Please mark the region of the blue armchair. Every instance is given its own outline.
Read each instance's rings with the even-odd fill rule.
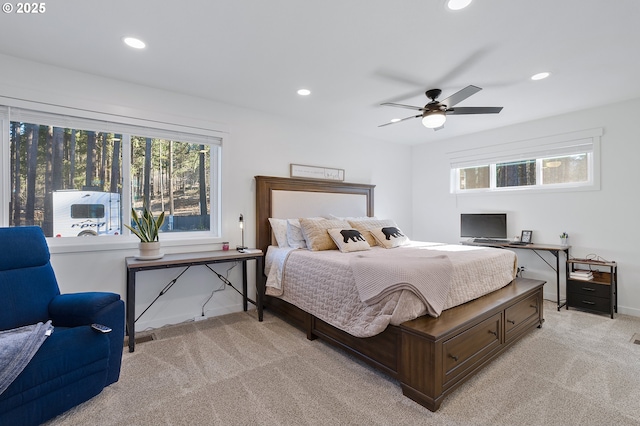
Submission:
[[[0,425],[36,425],[56,416],[100,393],[104,387],[119,380],[124,338],[124,304],[117,293],[91,292],[71,294],[61,294],[50,261],[50,253],[42,230],[38,227],[15,227],[11,228],[0,228],[0,332],[51,320],[54,329],[23,370],[0,395]],[[113,330],[107,334],[98,333],[89,326],[93,323],[105,324]]]

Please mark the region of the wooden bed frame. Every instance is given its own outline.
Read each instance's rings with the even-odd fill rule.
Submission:
[[[309,339],[319,338],[348,352],[400,382],[404,395],[433,411],[438,409],[444,397],[529,332],[543,324],[543,281],[527,279],[516,279],[504,288],[475,300],[445,311],[438,318],[422,317],[397,326],[389,325],[384,332],[370,338],[358,338],[336,328],[293,305],[278,298],[267,296],[263,298],[265,307],[305,331]],[[256,176],[256,243],[265,253],[272,240],[270,225],[268,220],[272,213],[272,191],[295,191],[349,194],[364,194],[366,198],[368,216],[373,216],[374,185],[275,177]]]

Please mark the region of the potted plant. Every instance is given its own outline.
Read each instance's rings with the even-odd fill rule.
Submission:
[[[134,226],[125,225],[130,231],[140,239],[139,248],[139,259],[159,259],[164,255],[160,252],[159,231],[164,221],[165,213],[163,212],[156,218],[148,208],[144,206],[142,211],[139,215],[134,208],[132,208],[131,215]]]
[[[566,232],[562,232],[564,233],[560,234],[561,245],[564,246],[568,246],[569,244],[569,236]]]

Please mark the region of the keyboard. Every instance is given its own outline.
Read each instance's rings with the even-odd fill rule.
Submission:
[[[525,246],[523,245],[527,245],[531,244],[527,242],[515,241],[508,244],[513,245],[520,245]]]
[[[506,240],[493,239],[483,238],[476,238],[472,241],[475,243],[497,243],[504,244],[509,242]]]

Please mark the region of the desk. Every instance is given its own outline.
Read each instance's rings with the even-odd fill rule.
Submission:
[[[496,248],[503,248],[516,249],[531,250],[556,272],[557,305],[558,312],[568,302],[560,300],[560,252],[564,252],[565,256],[565,260],[569,260],[569,252],[571,246],[567,245],[531,244],[526,245],[496,242],[486,243],[477,243],[470,241],[466,241],[461,244],[467,245],[493,247]],[[556,263],[555,267],[540,255],[539,251],[546,251],[552,253],[556,259]]]
[[[129,337],[129,352],[133,352],[135,347],[135,308],[136,272],[158,269],[197,266],[228,262],[242,262],[243,285],[242,290],[244,312],[248,307],[248,301],[256,305],[259,321],[263,320],[264,271],[263,251],[259,250],[251,253],[242,253],[235,251],[216,251],[189,253],[168,254],[158,260],[139,260],[134,257],[125,258],[127,272],[126,285],[126,330]],[[250,260],[256,260],[256,302],[250,300],[247,296],[247,267],[246,262]],[[163,291],[167,290],[179,277],[172,281]]]

